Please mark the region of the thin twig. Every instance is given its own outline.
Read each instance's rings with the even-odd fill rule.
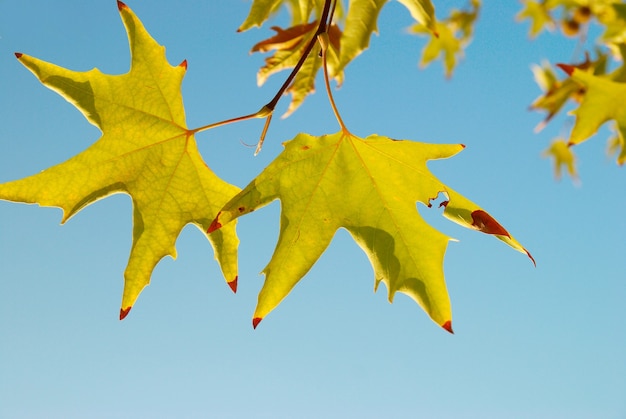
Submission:
[[[286,90],[291,84],[311,52],[317,41],[318,35],[327,32],[327,20],[329,15],[331,0],[326,0],[324,6],[317,30],[307,45],[303,53],[298,62],[294,67],[287,78],[271,101],[269,102],[262,108],[270,111],[270,113],[267,117],[266,123],[256,148],[254,155],[256,156],[260,151],[264,142],[266,134],[268,130],[272,114],[278,102]]]
[[[204,131],[221,126],[242,121],[259,117],[257,113],[247,115],[229,119],[210,124],[193,129],[188,131],[189,135],[193,135],[199,132]]]
[[[309,55],[316,43],[318,35],[327,32],[327,21],[330,11],[331,0],[326,0],[318,26],[318,28],[306,47],[300,59],[272,100],[265,105],[269,109],[273,111],[276,105],[297,74]]]
[[[332,0],[325,0],[324,7],[319,22],[317,30],[305,48],[303,53],[298,62],[294,67],[287,78],[273,98],[265,105],[260,110],[255,113],[226,120],[207,125],[188,131],[191,134],[193,134],[210,129],[229,124],[255,118],[266,118],[266,120],[261,136],[256,148],[254,155],[257,155],[261,149],[271,121],[274,109],[286,90],[291,84],[311,52],[317,41],[319,35],[327,33],[329,18],[332,19],[336,4],[335,0],[331,8]]]

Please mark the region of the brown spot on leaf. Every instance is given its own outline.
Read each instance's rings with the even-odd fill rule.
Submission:
[[[305,145],[301,147],[302,148],[300,149],[305,151],[310,149],[311,147],[307,145]]]
[[[219,216],[221,213],[220,211],[217,216],[212,222],[209,227],[207,231],[207,233],[211,233],[216,230],[222,227],[222,226],[218,221]]]
[[[477,210],[472,212],[472,225],[482,232],[488,234],[498,235],[505,236],[510,238],[510,236],[506,229],[500,225],[497,221],[486,212],[482,210]]]
[[[239,207],[238,206],[238,210],[241,214],[242,213],[247,209],[243,206]]]
[[[120,309],[120,312],[119,319],[122,320],[127,316],[132,308],[132,306],[130,306],[124,309]]]

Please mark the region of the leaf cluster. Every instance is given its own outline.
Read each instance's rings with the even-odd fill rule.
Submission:
[[[244,31],[263,24],[282,9],[289,9],[291,16],[291,26],[287,28],[273,27],[274,35],[258,43],[252,48],[251,52],[274,53],[266,58],[265,64],[257,73],[257,81],[260,86],[268,77],[282,70],[294,68],[308,41],[315,32],[316,22],[320,17],[323,10],[324,0],[305,1],[301,0],[277,0],[271,1],[255,0],[245,21],[238,30]],[[422,53],[421,66],[425,67],[438,58],[442,58],[447,76],[451,76],[455,67],[465,48],[471,41],[473,33],[473,26],[478,16],[481,5],[480,0],[471,0],[464,9],[452,9],[448,18],[438,20],[435,15],[435,9],[431,0],[396,0],[405,7],[416,23],[409,28],[410,33],[426,36],[429,40]],[[330,47],[328,51],[328,70],[331,78],[341,85],[344,79],[344,69],[369,46],[371,36],[378,31],[377,23],[380,12],[390,0],[351,0],[347,9],[340,0],[336,2],[336,11],[329,26]],[[315,78],[320,69],[320,61],[310,54],[287,91],[293,97],[285,116],[290,115],[299,107],[307,96],[315,91]]]
[[[546,112],[546,119],[536,127],[539,132],[569,103],[573,105],[572,113],[576,119],[568,139],[556,138],[544,154],[554,159],[556,178],[560,177],[564,167],[572,178],[577,179],[576,158],[572,147],[584,142],[596,133],[605,122],[611,121],[614,133],[608,140],[608,153],[615,156],[618,164],[623,165],[626,160],[626,147],[624,140],[626,125],[625,107],[623,98],[626,91],[626,68],[623,61],[626,51],[626,3],[616,0],[526,0],[517,18],[531,21],[530,36],[535,38],[544,31],[552,31],[558,28],[566,36],[575,38],[578,42],[577,49],[586,48],[582,58],[571,63],[554,65],[547,62],[533,67],[534,78],[543,92],[531,105],[531,109]],[[587,46],[591,26],[596,26],[602,34],[591,45]]]
[[[118,7],[128,34],[131,53],[131,71],[122,75],[102,74],[98,69],[78,73],[18,52],[17,59],[45,85],[73,103],[103,134],[97,142],[71,159],[25,179],[0,184],[0,199],[62,208],[64,222],[86,206],[117,192],[130,195],[133,203],[133,240],[127,268],[119,319],[126,318],[159,261],[166,256],[176,257],[175,239],[186,224],[196,225],[210,242],[225,279],[234,292],[238,285],[236,220],[278,199],[282,204],[280,231],[276,248],[264,272],[265,282],[252,320],[255,328],[309,271],[327,247],[338,229],[346,229],[366,254],[374,270],[375,290],[382,281],[387,287],[390,302],[397,291],[411,296],[437,324],[452,333],[452,313],[443,273],[443,261],[449,237],[428,225],[417,210],[417,205],[431,207],[436,196],[445,195],[443,216],[458,224],[495,237],[531,258],[530,253],[488,212],[433,176],[427,168],[428,160],[449,158],[463,149],[463,144],[435,145],[374,135],[362,139],[352,134],[343,121],[332,95],[331,80],[343,81],[345,67],[368,46],[371,35],[376,32],[378,16],[386,0],[351,0],[347,9],[337,0],[255,0],[240,32],[258,26],[283,7],[288,7],[293,19],[289,28],[273,27],[274,35],[254,45],[253,52],[273,52],[259,72],[259,84],[278,71],[292,69],[273,99],[254,113],[189,129],[186,124],[180,85],[187,69],[185,61],[174,67],[167,62],[163,47],[154,40],[128,6],[118,0]],[[284,144],[284,151],[242,190],[221,179],[204,163],[196,144],[196,134],[225,124],[263,117],[266,121],[257,149],[259,153],[277,103],[286,92],[293,97],[288,112],[292,113],[313,90],[317,74],[321,69],[330,106],[341,130],[320,137],[302,133]],[[399,0],[418,23],[414,29],[432,37],[425,51],[425,64],[443,51],[446,72],[450,73],[462,46],[469,42],[481,2],[472,0],[467,11],[454,11],[447,19],[437,22],[431,0]],[[573,77],[584,82],[590,76],[576,72]]]

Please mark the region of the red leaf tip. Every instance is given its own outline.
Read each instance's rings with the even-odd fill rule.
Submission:
[[[561,68],[561,69],[569,75],[571,76],[574,71],[576,67],[572,66],[573,65],[561,64],[557,64],[557,67]]]
[[[15,52],[14,55],[15,53],[16,58],[18,58],[18,59],[22,57],[23,54],[19,52]]]
[[[122,320],[128,315],[132,308],[132,306],[130,306],[125,309],[120,309],[120,312],[119,319]]]
[[[529,258],[530,258],[535,267],[537,266],[536,263],[536,262],[532,255],[525,249],[524,250]]]
[[[118,0],[117,2],[118,10],[120,10],[120,11],[125,8],[127,8],[127,5],[124,3]]]
[[[446,321],[442,326],[445,330],[452,334],[454,334],[454,330],[453,332],[451,321]]]
[[[182,61],[179,65],[181,67],[185,69],[186,71],[188,67],[187,59],[186,61],[186,59]]]
[[[262,320],[262,318],[258,317],[254,318],[253,317],[252,323],[254,330]]]
[[[234,280],[227,283],[233,292],[234,293],[238,292],[237,291],[238,276],[236,276]]]

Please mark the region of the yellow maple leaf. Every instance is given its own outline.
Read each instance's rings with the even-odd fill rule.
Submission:
[[[518,21],[530,20],[531,24],[530,31],[530,36],[533,38],[537,37],[544,29],[553,30],[555,26],[554,21],[550,13],[550,6],[544,1],[539,2],[534,0],[525,0],[523,2],[524,8],[517,14],[516,19]]]
[[[555,177],[558,181],[562,176],[563,169],[565,168],[570,177],[576,182],[578,179],[576,164],[576,157],[571,147],[567,142],[560,138],[553,141],[548,149],[544,151],[543,156],[546,157],[551,157],[554,161],[554,167]]]
[[[622,165],[626,160],[626,150],[620,145],[620,138],[625,138],[626,128],[626,108],[624,101],[626,94],[626,83],[615,81],[609,78],[590,74],[570,65],[558,64],[574,81],[585,87],[586,92],[580,106],[572,112],[576,119],[569,141],[570,145],[580,144],[593,136],[605,122],[614,121],[619,132],[618,141],[613,140],[614,149],[619,150],[617,160],[618,164]]]
[[[461,10],[453,9],[448,18],[433,23],[433,28],[428,27],[421,23],[417,23],[410,28],[410,32],[420,35],[425,35],[429,37],[429,41],[422,51],[422,56],[420,62],[420,67],[424,68],[441,56],[444,66],[446,77],[451,77],[459,59],[463,57],[464,51],[471,41],[473,34],[473,26],[478,17],[481,6],[480,0],[472,0],[466,9]]]
[[[0,185],[0,199],[58,207],[63,209],[63,223],[84,207],[111,194],[127,192],[133,199],[133,239],[128,265],[124,274],[125,282],[120,314],[120,320],[127,315],[143,288],[149,283],[152,271],[160,259],[168,255],[176,257],[175,240],[184,226],[191,223],[206,231],[212,218],[227,200],[237,193],[238,188],[223,181],[210,170],[201,158],[194,137],[195,131],[187,129],[180,86],[186,70],[186,61],[174,68],[165,59],[165,49],[153,40],[139,20],[126,5],[118,1],[118,7],[129,37],[132,61],[130,72],[123,75],[106,75],[95,69],[85,72],[71,71],[23,54],[15,55],[45,85],[58,93],[78,108],[92,124],[101,129],[103,136],[90,147],[67,161],[33,176]],[[238,241],[234,227],[207,235],[227,282],[235,291],[237,280],[237,253]]]
[[[280,199],[282,210],[280,232],[276,249],[264,272],[266,277],[253,318],[254,327],[283,300],[323,253],[339,228],[345,228],[366,253],[374,269],[376,289],[381,281],[386,284],[390,302],[397,291],[406,294],[419,304],[437,324],[451,332],[451,309],[443,272],[444,253],[450,238],[427,224],[417,211],[416,202],[429,206],[441,191],[446,197],[444,216],[461,225],[493,235],[519,251],[531,256],[496,220],[478,206],[442,183],[426,167],[427,160],[448,158],[464,148],[458,144],[447,145],[427,144],[404,140],[400,141],[377,135],[362,139],[342,131],[335,134],[318,137],[303,133],[285,144],[285,150],[243,190],[225,205],[211,225],[209,231],[217,231],[233,220],[266,205],[276,199]]]

